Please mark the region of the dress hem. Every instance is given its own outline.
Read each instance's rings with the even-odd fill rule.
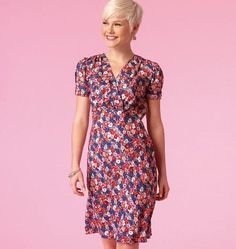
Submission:
[[[109,235],[106,235],[102,233],[97,229],[98,230],[94,229],[96,230],[91,229],[93,230],[87,230],[85,231],[85,235],[94,234],[98,233],[102,238],[112,239],[116,240],[116,242],[132,244],[137,243],[143,243],[147,242],[147,240],[151,238],[152,234],[148,235],[145,237],[139,237],[135,239],[131,240],[121,239],[117,238],[113,233],[113,236]]]

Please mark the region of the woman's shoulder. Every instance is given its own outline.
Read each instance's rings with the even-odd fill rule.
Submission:
[[[85,55],[80,58],[77,63],[77,67],[79,64],[79,66],[84,65],[82,66],[90,67],[90,68],[97,64],[97,63],[101,61],[102,55],[103,54],[94,54],[90,55]]]
[[[160,69],[161,67],[159,62],[155,60],[145,57],[138,55],[138,56],[141,61],[142,65],[148,69],[153,70]]]
[[[151,78],[155,76],[156,75],[163,75],[163,72],[159,62],[155,60],[145,57],[138,55],[138,59],[140,64],[139,70],[143,71],[142,72],[142,75],[146,76],[147,78]]]

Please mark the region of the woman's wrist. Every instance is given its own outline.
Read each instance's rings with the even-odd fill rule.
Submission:
[[[70,178],[77,174],[77,173],[83,171],[79,168],[76,169],[71,171],[68,175],[69,179]]]
[[[159,168],[158,171],[159,175],[163,177],[166,177],[167,175],[166,170],[163,166],[163,168]]]

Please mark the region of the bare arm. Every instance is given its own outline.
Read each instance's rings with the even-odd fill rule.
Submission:
[[[158,163],[157,164],[158,170],[160,175],[165,175],[167,174],[166,170],[165,149],[165,148],[164,127],[161,118],[160,103],[160,99],[156,99],[158,100],[148,100],[148,108],[147,117],[146,115],[148,133],[149,133],[153,141],[155,150],[155,155]]]
[[[89,98],[82,96],[77,95],[79,96],[76,96],[76,110],[74,118],[72,127],[71,142],[72,160],[71,162],[72,166],[71,170],[74,171],[72,170],[80,169],[80,162],[82,155],[85,140],[89,123],[89,115],[90,109]]]
[[[156,197],[158,200],[162,200],[166,198],[167,198],[169,190],[170,190],[167,178],[166,162],[165,157],[165,148],[164,127],[161,118],[160,103],[160,99],[156,99],[152,100],[148,99],[148,109],[146,117],[147,122],[147,126],[148,132],[151,137],[153,141],[155,151],[155,155],[157,163],[158,173],[158,178],[159,192]]]

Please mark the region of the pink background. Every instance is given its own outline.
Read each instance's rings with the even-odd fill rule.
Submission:
[[[70,170],[71,150],[71,133],[72,121],[75,109],[74,78],[75,65],[80,58],[107,51],[100,34],[100,14],[106,1],[59,1],[51,0],[35,1],[23,0],[19,1],[1,0],[1,89],[0,93],[1,127],[1,175],[0,247],[6,249],[52,249],[103,248],[98,234],[84,235],[84,216],[86,197],[80,197],[72,193],[67,176]],[[153,216],[152,225],[153,237],[141,248],[178,249],[209,249],[236,248],[235,234],[236,230],[235,173],[236,123],[235,114],[236,68],[235,1],[191,1],[187,0],[173,1],[139,0],[144,9],[143,23],[132,46],[135,53],[158,62],[164,71],[165,79],[162,102],[162,117],[165,128],[167,171],[171,190],[167,199],[157,203]],[[87,138],[84,150],[82,167],[86,173],[86,160]]]

